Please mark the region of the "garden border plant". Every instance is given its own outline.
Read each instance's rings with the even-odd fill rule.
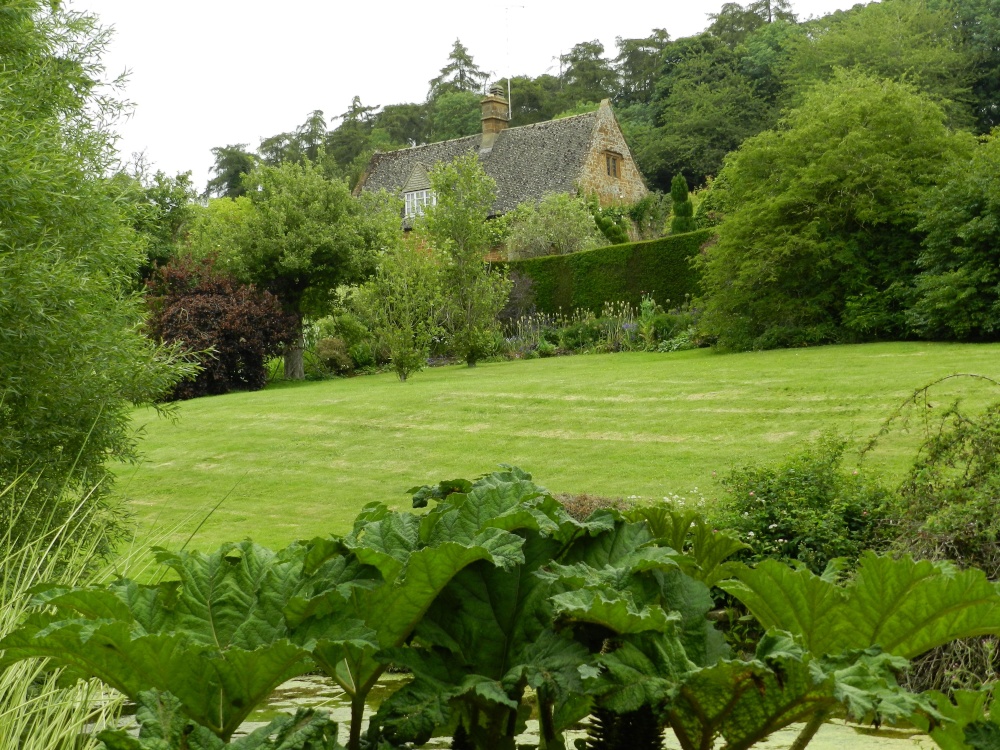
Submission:
[[[840,715],[879,722],[948,721],[932,696],[915,695],[899,687],[894,677],[913,655],[956,637],[1000,632],[1000,594],[979,571],[865,554],[856,580],[842,587],[831,579],[769,560],[752,569],[727,560],[744,545],[690,512],[664,506],[626,512],[602,508],[583,521],[574,520],[553,497],[518,469],[508,468],[473,481],[455,480],[414,490],[414,506],[436,505],[421,515],[368,505],[350,534],[294,544],[276,554],[248,542],[225,545],[213,554],[159,551],[156,557],[180,579],[142,585],[123,579],[105,587],[44,586],[34,589],[35,610],[19,629],[0,640],[3,667],[43,655],[79,676],[98,676],[141,703],[139,739],[111,731],[101,735],[108,750],[147,750],[184,737],[189,748],[223,748],[243,719],[280,681],[317,665],[352,694],[351,750],[361,750],[364,697],[391,662],[409,666],[415,678],[384,701],[369,729],[369,743],[427,740],[431,735],[452,734],[456,747],[510,749],[529,711],[528,686],[541,723],[539,747],[564,749],[566,727],[595,710],[601,720],[593,746],[638,749],[638,735],[654,748],[669,725],[685,750],[709,748],[720,737],[728,750],[748,748],[779,728],[805,721],[794,747],[804,749],[824,720]],[[768,629],[752,659],[728,659],[721,636],[705,616],[712,603],[707,585],[716,584],[745,602]],[[229,747],[317,750],[336,747],[331,720],[318,712],[282,717]]]

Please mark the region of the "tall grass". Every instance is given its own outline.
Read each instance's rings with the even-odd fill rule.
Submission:
[[[51,518],[24,518],[25,508],[39,506],[13,501],[18,481],[0,491],[0,506],[8,508],[2,520],[5,529],[0,537],[0,637],[5,636],[21,623],[31,605],[31,589],[40,584],[78,585],[107,578],[111,570],[101,560],[100,550],[106,549],[106,526],[91,510],[90,496],[80,498],[69,515],[56,525]],[[124,698],[95,680],[70,683],[59,670],[48,669],[46,660],[36,659],[18,662],[0,672],[0,750],[83,750],[97,746],[90,736],[91,730],[115,724]]]

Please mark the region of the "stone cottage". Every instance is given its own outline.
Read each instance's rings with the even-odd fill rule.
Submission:
[[[433,201],[428,173],[438,162],[447,162],[470,152],[477,153],[487,174],[497,182],[497,197],[491,215],[502,215],[526,200],[538,201],[547,193],[572,193],[597,196],[602,206],[634,202],[647,195],[647,189],[608,101],[604,100],[594,112],[508,129],[508,104],[499,87],[494,87],[482,101],[482,134],[389,152],[374,154],[354,192],[386,190],[403,198],[406,218],[421,213],[423,207]]]

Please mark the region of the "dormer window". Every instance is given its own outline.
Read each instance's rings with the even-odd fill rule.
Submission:
[[[427,189],[404,192],[405,211],[404,215],[407,218],[423,215],[426,206],[436,204],[436,197],[432,190]]]
[[[617,179],[620,177],[622,159],[621,155],[613,152],[609,152],[605,154],[606,158],[606,167],[608,176]]]

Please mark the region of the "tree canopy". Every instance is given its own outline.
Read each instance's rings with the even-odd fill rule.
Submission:
[[[237,251],[230,266],[241,279],[276,295],[287,311],[297,316],[300,322],[304,315],[324,312],[329,302],[329,293],[339,284],[360,281],[374,270],[376,250],[395,241],[393,237],[401,231],[398,213],[394,205],[382,196],[353,197],[345,182],[325,179],[318,166],[307,160],[301,164],[286,162],[277,166],[259,165],[246,179],[250,208],[236,242]],[[301,347],[286,353],[286,376],[293,378],[302,378]]]
[[[862,73],[839,72],[829,83],[817,85],[777,128],[749,139],[728,160],[720,176],[727,215],[704,262],[705,325],[725,347],[752,348],[896,335],[903,330],[908,283],[920,251],[920,236],[915,230],[921,202],[951,161],[969,152],[971,137],[948,130],[942,108],[907,85],[878,79]]]
[[[144,242],[133,228],[121,182],[105,178],[116,159],[111,128],[123,105],[101,84],[100,55],[108,38],[93,17],[38,0],[25,0],[6,7],[0,19],[0,171],[0,479],[5,524],[24,525],[72,510],[72,498],[59,495],[67,489],[82,491],[92,505],[99,504],[111,480],[106,461],[135,457],[136,445],[129,418],[133,405],[154,401],[191,370],[140,333],[145,310],[135,290],[137,273],[145,259]],[[23,474],[19,488],[10,486]]]

